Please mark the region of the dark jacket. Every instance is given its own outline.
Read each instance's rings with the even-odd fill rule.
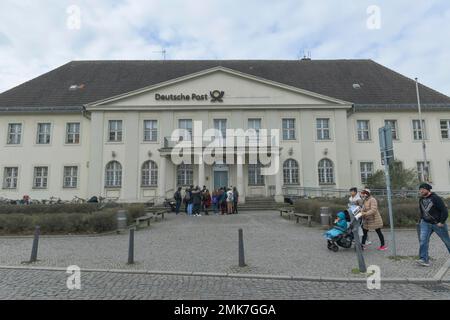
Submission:
[[[421,218],[425,221],[432,224],[442,223],[443,224],[445,223],[448,217],[448,210],[443,200],[439,196],[432,192],[429,197],[421,198],[419,202],[419,207],[421,214]]]

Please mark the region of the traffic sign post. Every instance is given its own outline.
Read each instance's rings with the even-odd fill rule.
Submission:
[[[390,179],[389,164],[393,162],[394,158],[393,146],[392,137],[392,130],[391,126],[387,125],[379,129],[379,134],[380,148],[382,159],[382,163],[384,167],[386,181],[387,195],[388,207],[390,223],[391,237],[391,253],[394,258],[396,255],[396,248],[394,226],[394,222],[392,208],[391,188]]]

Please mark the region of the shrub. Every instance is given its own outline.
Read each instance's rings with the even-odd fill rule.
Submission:
[[[25,205],[0,205],[0,214],[27,214],[50,213],[91,213],[99,210],[99,203],[86,203],[84,204],[59,204],[45,205],[41,204]]]

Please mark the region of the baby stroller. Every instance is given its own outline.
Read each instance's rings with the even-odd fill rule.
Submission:
[[[327,246],[330,251],[337,252],[339,249],[339,247],[346,248],[346,249],[351,248],[354,238],[353,232],[354,224],[358,221],[353,217],[360,211],[360,207],[356,206],[352,206],[342,212],[345,214],[345,219],[347,222],[347,227],[345,230],[341,229],[342,233],[328,240],[327,241]],[[338,226],[334,228],[339,228]]]

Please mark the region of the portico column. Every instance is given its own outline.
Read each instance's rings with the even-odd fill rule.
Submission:
[[[167,159],[163,156],[161,156],[158,170],[159,174],[158,191],[158,199],[155,203],[160,204],[164,203],[164,202],[166,195],[166,165]]]
[[[237,190],[239,193],[239,202],[241,203],[245,203],[245,194],[244,185],[243,180],[244,182],[243,173],[243,159],[242,155],[237,155]]]
[[[199,156],[198,173],[198,184],[201,189],[205,183],[205,167],[204,162],[201,155]]]
[[[283,203],[284,201],[284,197],[282,192],[283,178],[283,174],[282,168],[279,167],[276,173],[275,178],[276,180],[275,201],[279,203]]]

